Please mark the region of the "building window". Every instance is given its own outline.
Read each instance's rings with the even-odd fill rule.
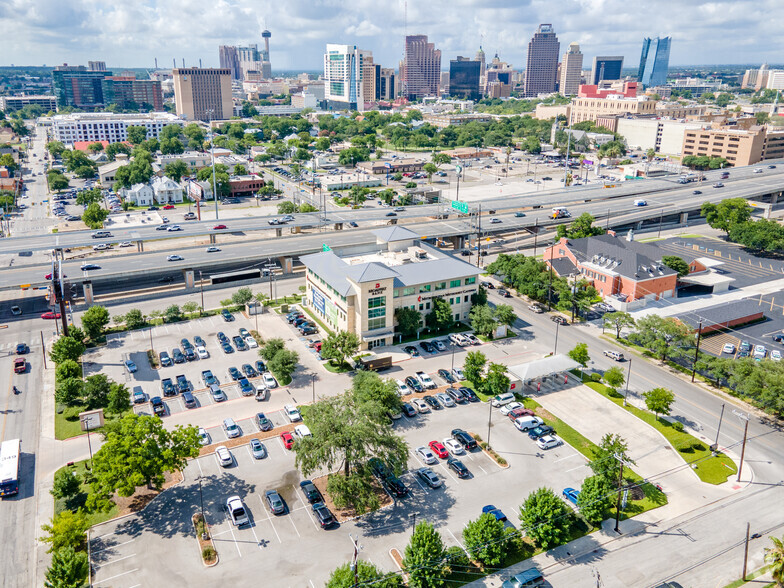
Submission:
[[[428,310],[431,308],[431,304],[432,303],[428,302],[426,303],[425,304],[425,309]]]
[[[386,308],[382,307],[383,308],[378,308],[370,309],[368,312],[368,318],[371,319],[380,317],[384,317],[386,314]]]
[[[467,285],[474,284],[476,281],[476,277],[474,276],[475,277],[470,277],[465,279],[465,285]]]
[[[393,293],[393,298],[398,298],[400,295],[400,290],[394,290]]]
[[[458,278],[458,280],[451,280],[450,283],[450,288],[454,288],[459,287],[461,286],[461,282]]]
[[[368,298],[368,308],[375,308],[384,307],[387,299],[383,296],[378,297]]]
[[[441,290],[446,289],[446,282],[444,281],[445,282],[440,282],[435,284],[435,290]]]
[[[421,303],[419,305],[419,311],[423,311],[424,309],[424,305],[425,304]]]
[[[469,296],[467,295],[465,296],[464,297],[464,302],[468,302],[469,300]]]
[[[431,285],[429,284],[424,284],[426,285],[421,285],[419,288],[419,292],[421,293],[430,292],[431,290]]]
[[[407,287],[403,289],[403,296],[407,296],[412,295],[415,293],[415,288],[413,287]]]
[[[386,327],[386,318],[375,318],[377,319],[372,319],[368,321],[368,330],[372,330]]]

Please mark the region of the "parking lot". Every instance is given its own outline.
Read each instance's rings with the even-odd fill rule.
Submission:
[[[493,504],[508,516],[507,524],[519,527],[518,508],[529,492],[546,485],[559,493],[565,486],[578,487],[590,472],[582,455],[566,444],[544,452],[495,408],[490,411],[488,404],[476,403],[448,408],[395,421],[395,429],[409,442],[409,470],[400,477],[411,490],[408,496],[395,500],[391,506],[328,530],[320,529],[298,484],[303,478],[294,466],[294,453],[285,449],[277,436],[264,441],[268,457],[254,460],[246,442],[231,449],[233,465],[222,468],[211,453],[190,461],[184,473],[185,481],[161,495],[139,515],[95,527],[91,541],[96,587],[128,588],[138,586],[182,585],[207,586],[233,581],[247,582],[258,577],[275,586],[322,586],[334,568],[350,560],[352,547],[347,534],[358,535],[363,548],[361,557],[390,572],[397,569],[388,552],[392,546],[404,550],[414,520],[426,519],[438,527],[447,546],[462,544],[462,526],[479,515],[484,504]],[[443,483],[443,488],[428,489],[413,472],[423,465],[414,449],[449,436],[452,429],[459,427],[486,438],[489,412],[492,416],[491,438],[493,446],[511,465],[505,469],[480,450],[459,457],[472,475],[459,480],[441,458],[432,468]],[[203,507],[221,561],[215,568],[204,568],[199,559],[198,547],[190,523],[191,515]],[[231,524],[223,508],[227,497],[238,494],[249,512],[251,524],[238,529]],[[276,488],[285,502],[288,511],[280,516],[271,515],[264,501],[264,491]],[[245,434],[257,430],[253,422],[239,422]],[[210,430],[214,442],[225,440],[222,431]]]

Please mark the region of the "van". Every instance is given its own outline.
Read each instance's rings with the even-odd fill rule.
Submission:
[[[542,424],[543,422],[541,418],[534,416],[522,416],[515,419],[514,422],[515,427],[521,431],[525,432],[538,426]]]
[[[93,233],[92,233],[91,237],[94,238],[107,238],[112,236],[111,232],[103,230],[104,231],[97,231]]]
[[[499,407],[507,404],[515,400],[515,396],[512,392],[508,392],[495,396],[491,401],[492,407]]]
[[[191,392],[187,391],[182,394],[182,398],[185,406],[188,408],[192,408],[196,407],[196,402],[195,398]]]
[[[616,351],[612,350],[604,350],[604,355],[618,362],[621,362],[625,360],[623,353],[621,352]]]

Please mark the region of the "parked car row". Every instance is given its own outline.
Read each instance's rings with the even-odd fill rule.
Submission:
[[[304,313],[298,309],[294,309],[285,316],[288,323],[293,325],[300,333],[301,335],[306,336],[314,334],[318,332],[318,328],[314,322],[305,318]]]

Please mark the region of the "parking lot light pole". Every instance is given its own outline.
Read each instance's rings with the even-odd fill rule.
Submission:
[[[557,351],[558,334],[560,323],[560,321],[556,321],[556,327],[555,338],[553,355],[556,355]]]
[[[312,403],[315,404],[315,374],[313,374],[311,375],[312,387]]]
[[[412,513],[411,512],[410,516],[412,519],[412,534],[415,530],[416,526],[416,519],[419,512],[416,511]]]
[[[488,448],[490,448],[490,436],[491,432],[492,416],[492,401],[490,398],[488,401],[489,408],[488,425],[488,431],[487,440]]]
[[[627,404],[627,400],[629,391],[630,377],[632,361],[630,357],[629,361],[626,380],[626,393],[624,397],[624,406],[628,405]]]
[[[202,520],[205,526],[205,533],[206,531],[206,520],[204,514],[203,498],[202,483],[202,476],[199,476],[198,479],[199,485],[200,503]]]
[[[153,356],[154,354],[154,350],[152,334],[152,325],[149,330],[150,340],[151,351],[153,352]]]

